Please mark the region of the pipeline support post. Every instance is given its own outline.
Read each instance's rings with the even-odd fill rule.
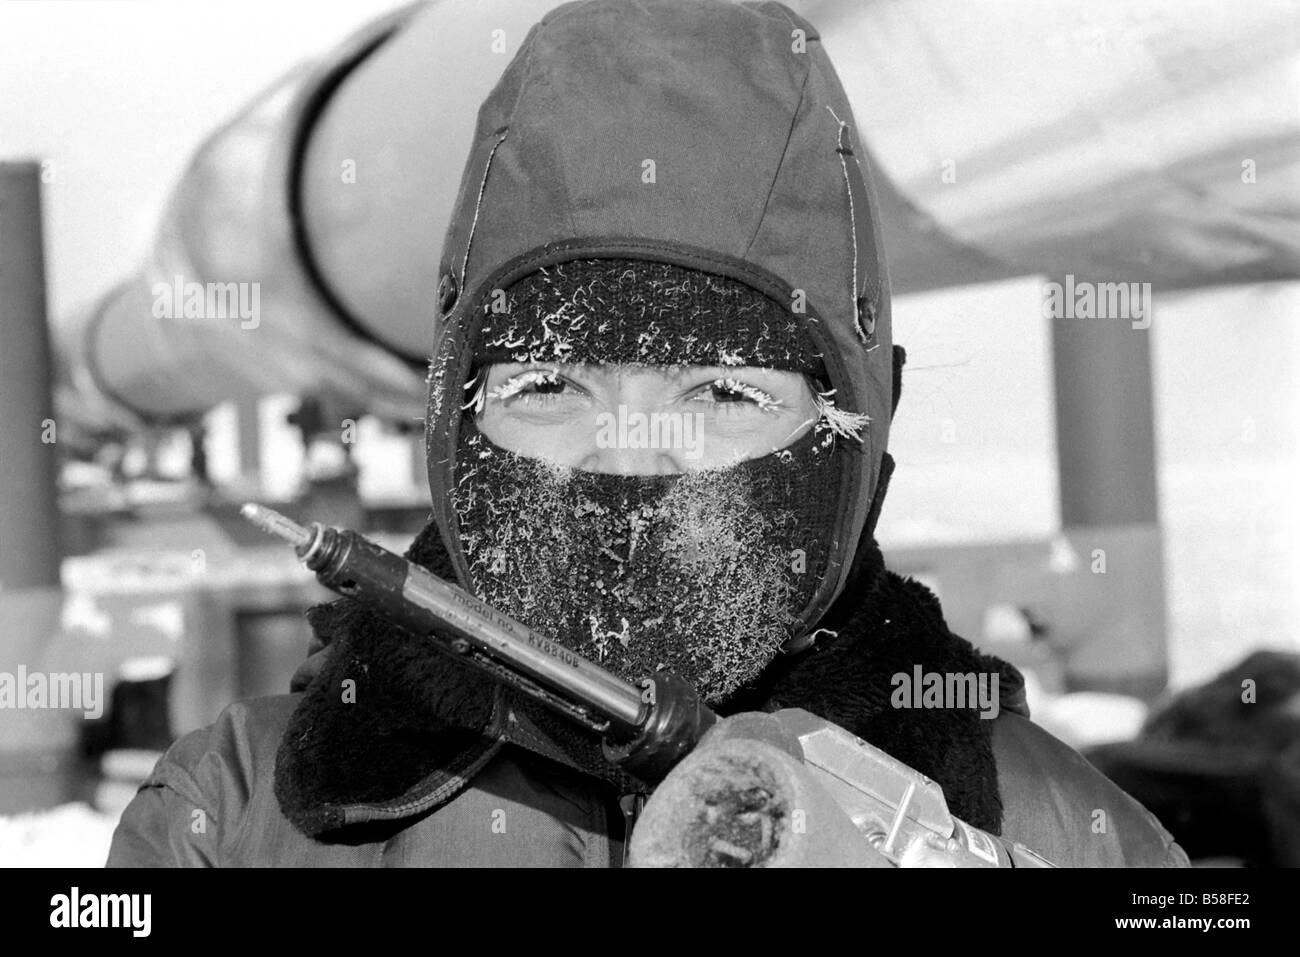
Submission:
[[[1061,571],[1057,631],[1066,650],[1066,682],[1075,687],[1127,693],[1148,699],[1164,690],[1168,676],[1164,567],[1158,503],[1158,483],[1151,353],[1151,285],[1134,284],[1142,296],[1143,315],[1110,315],[1095,307],[1087,317],[1070,308],[1051,319],[1056,425],[1062,533],[1078,560],[1070,571]],[[1085,277],[1071,276],[1060,283],[1065,290],[1083,289]],[[1100,290],[1110,283],[1092,283],[1097,308],[1102,305]],[[1127,300],[1132,314],[1137,301]]]
[[[0,162],[0,410],[0,575],[0,592],[58,586],[62,553],[58,522],[56,445],[58,424],[53,409],[52,360],[46,305],[39,163],[29,162]]]
[[[60,425],[53,406],[53,365],[47,316],[40,163],[30,161],[0,162],[0,532],[0,671],[14,675],[73,670],[60,643],[62,541],[57,489],[57,453]],[[80,712],[49,707],[48,703],[24,698],[22,706],[0,711],[0,814],[67,801],[74,789]],[[15,686],[15,694],[27,696],[29,688]]]

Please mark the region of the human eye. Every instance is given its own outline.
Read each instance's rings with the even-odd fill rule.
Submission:
[[[714,379],[697,388],[691,396],[691,400],[738,411],[743,410],[747,411],[755,409],[763,411],[776,410],[782,403],[766,391],[742,380],[729,376],[722,376]]]
[[[487,392],[487,398],[506,404],[521,404],[527,406],[551,406],[566,398],[586,395],[585,391],[555,369],[529,369],[509,377],[494,389]]]

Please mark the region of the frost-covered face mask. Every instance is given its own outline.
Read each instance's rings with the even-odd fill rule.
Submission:
[[[461,426],[453,504],[474,590],[486,601],[630,681],[666,668],[689,681],[713,705],[759,674],[793,633],[824,574],[839,485],[839,457],[847,453],[821,431],[811,431],[786,449],[727,467],[667,475],[620,475],[584,471],[517,454],[492,444],[466,415]]]
[[[456,399],[464,412],[445,438],[429,439],[431,477],[450,459],[449,517],[470,589],[495,606],[632,682],[665,668],[691,682],[715,707],[765,668],[786,641],[806,632],[813,598],[823,595],[844,485],[860,463],[865,415],[838,408],[814,322],[743,282],[671,264],[638,260],[569,260],[536,270],[479,303],[467,341],[470,363],[436,365],[431,374],[431,396]],[[615,458],[573,447],[583,429],[548,443],[518,442],[521,433],[476,420],[490,394],[505,402],[505,383],[490,388],[481,370],[514,365],[551,378],[591,365],[649,370],[730,369],[742,381],[753,368],[803,376],[815,401],[777,429],[726,454],[685,462],[686,455],[665,455],[675,468],[658,468],[661,456],[642,453],[675,444],[595,441],[594,447],[644,450]],[[574,380],[587,394],[578,404],[590,433],[596,416],[631,398],[638,411],[688,411],[697,375],[671,381],[660,399],[637,376],[614,376],[615,386],[603,387],[599,378]],[[725,422],[706,417],[710,453],[714,452]],[[762,383],[724,381],[720,390],[728,395]],[[752,420],[728,416],[731,425]]]

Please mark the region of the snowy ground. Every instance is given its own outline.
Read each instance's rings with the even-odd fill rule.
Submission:
[[[84,803],[73,803],[46,810],[0,818],[0,867],[101,867],[106,860],[113,830],[117,822],[117,815],[100,813]]]

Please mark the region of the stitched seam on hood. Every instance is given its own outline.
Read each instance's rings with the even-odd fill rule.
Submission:
[[[859,257],[856,212],[851,181],[847,166],[846,154],[853,155],[852,147],[848,140],[850,129],[849,124],[838,116],[831,105],[827,104],[826,108],[838,125],[837,132],[837,153],[842,171],[848,208],[852,256],[851,273],[851,312],[858,337],[864,345],[868,340],[861,324],[858,306],[859,294],[858,263]],[[861,170],[854,155],[855,166]]]
[[[497,150],[505,140],[509,131],[508,127],[498,132],[496,141],[488,152],[475,204],[474,214],[471,220],[461,265],[459,285],[463,290],[474,235],[486,193],[486,189],[491,166]]]

